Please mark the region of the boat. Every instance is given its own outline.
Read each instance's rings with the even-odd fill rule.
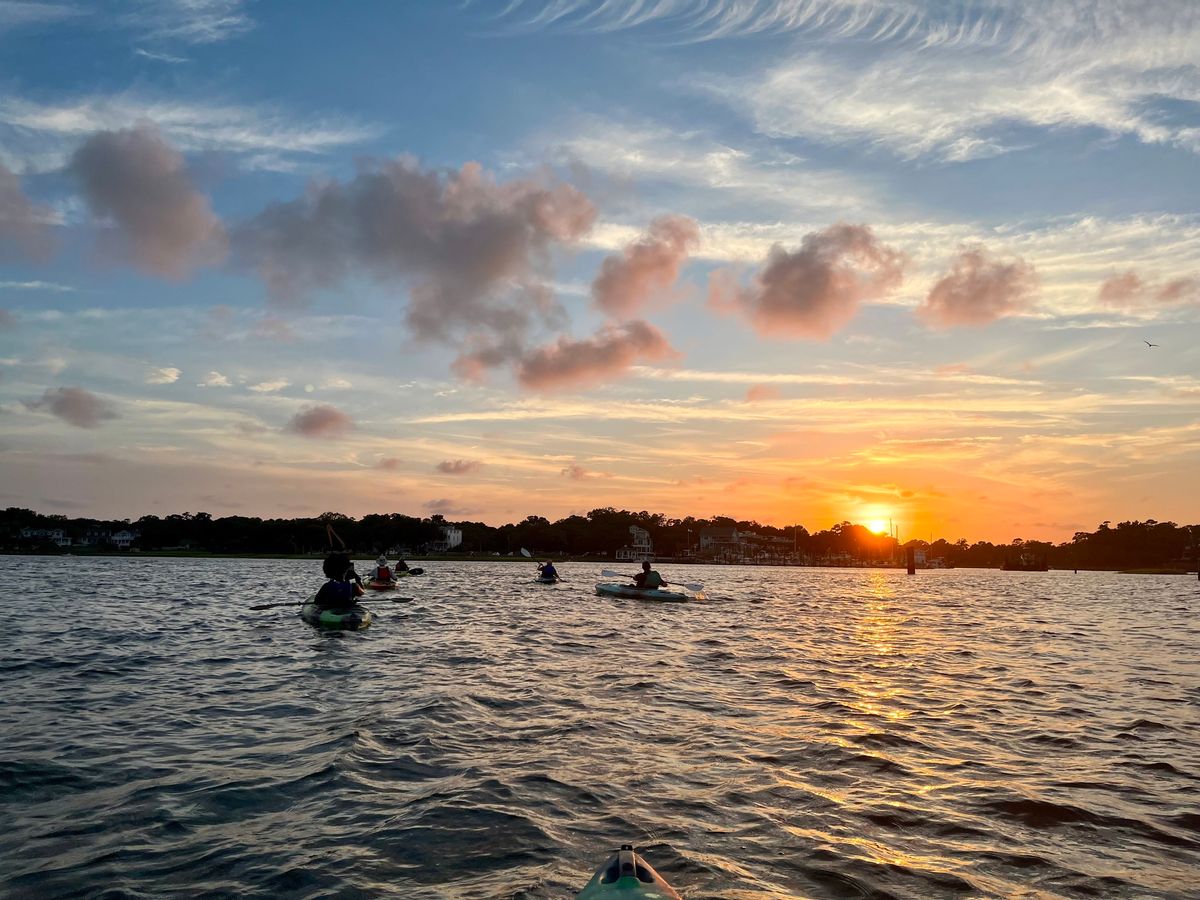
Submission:
[[[536,583],[547,584],[553,584],[558,583],[561,579],[557,577],[549,577],[539,576],[532,580]]]
[[[601,596],[659,602],[687,602],[695,598],[686,593],[666,590],[659,588],[639,588],[633,585],[613,583],[600,583],[595,586],[596,593]]]
[[[370,590],[381,591],[393,590],[397,587],[398,583],[395,579],[384,581],[373,579],[365,583],[364,587]]]
[[[1045,555],[1038,555],[1031,552],[1023,552],[1013,556],[1007,555],[1002,566],[1003,571],[1028,571],[1043,572],[1048,571],[1048,563]]]
[[[681,900],[680,896],[629,844],[624,845],[598,868],[588,883],[576,896],[577,900],[601,900],[605,898],[648,898],[652,900]]]
[[[337,630],[363,630],[369,627],[373,619],[371,611],[358,604],[343,609],[323,608],[316,606],[315,595],[302,605],[299,616],[308,624],[321,628]]]

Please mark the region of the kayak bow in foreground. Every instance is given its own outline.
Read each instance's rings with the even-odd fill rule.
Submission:
[[[649,898],[653,900],[681,900],[680,895],[647,863],[636,853],[631,845],[626,844],[597,869],[590,881],[576,896],[578,900],[600,900],[604,898]]]

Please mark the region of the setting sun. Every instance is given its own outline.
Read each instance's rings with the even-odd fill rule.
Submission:
[[[864,524],[872,531],[879,534],[887,534],[889,531],[887,520],[881,519],[871,519]]]

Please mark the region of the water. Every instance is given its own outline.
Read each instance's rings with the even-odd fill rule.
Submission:
[[[601,599],[590,592],[598,568],[568,563],[560,586],[532,585],[532,564],[427,564],[428,575],[403,582],[408,604],[374,603],[377,622],[367,633],[320,633],[302,624],[291,609],[248,612],[250,603],[302,597],[320,581],[316,562],[2,557],[0,578],[7,604],[0,675],[0,883],[6,896],[536,898],[571,896],[611,847],[630,840],[687,898],[869,897],[1196,897],[1200,876],[1200,588],[1193,579],[1107,574],[890,571],[663,567],[665,576],[708,583],[709,602],[679,606]]]

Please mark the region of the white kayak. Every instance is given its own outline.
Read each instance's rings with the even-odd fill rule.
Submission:
[[[695,598],[685,593],[657,588],[645,589],[626,584],[612,583],[600,583],[595,586],[597,594],[601,596],[661,602],[687,602]]]
[[[598,868],[589,882],[576,896],[577,900],[601,900],[605,898],[646,898],[650,900],[681,900],[680,895],[647,863],[634,851],[631,845],[624,845]]]

